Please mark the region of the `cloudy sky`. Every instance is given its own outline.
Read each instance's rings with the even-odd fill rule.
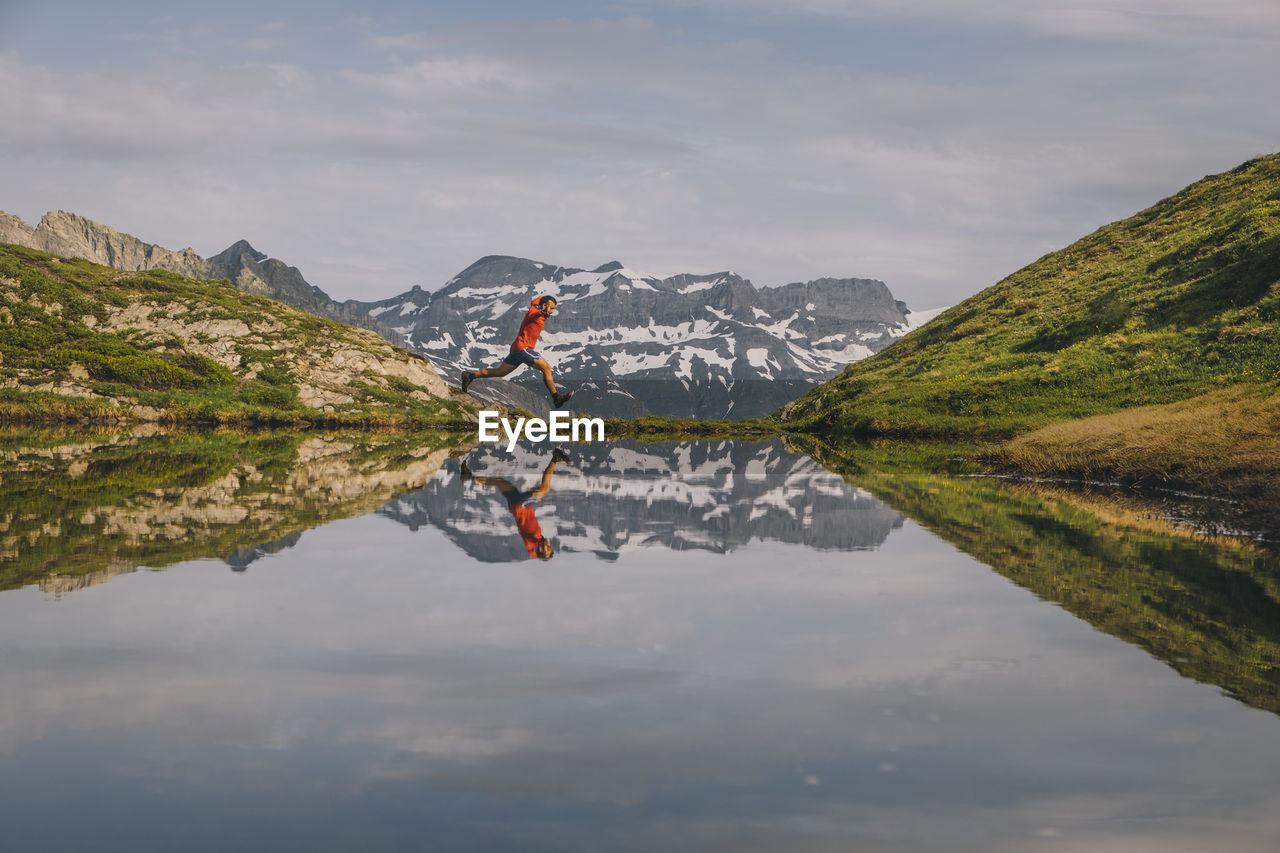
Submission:
[[[1142,209],[1199,178],[1280,148],[1280,114],[1273,92],[1280,70],[1280,4],[1273,0],[712,0],[475,0],[182,4],[144,0],[0,0],[0,209],[34,223],[48,210],[70,210],[168,248],[213,254],[241,238],[295,266],[335,298],[381,299],[418,285],[433,290],[483,254],[511,254],[588,269],[614,259],[650,274],[735,270],[762,286],[833,275],[879,278],[917,310],[952,304],[1104,224]]]

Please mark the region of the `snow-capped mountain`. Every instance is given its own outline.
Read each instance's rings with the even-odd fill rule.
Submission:
[[[243,290],[279,299],[302,309],[373,329],[397,344],[421,349],[453,385],[462,369],[492,365],[503,357],[533,296],[548,293],[560,299],[560,309],[545,330],[540,345],[563,385],[576,391],[573,407],[585,413],[629,417],[646,413],[715,418],[742,418],[767,414],[932,317],[911,313],[878,280],[826,279],[761,289],[735,274],[655,276],[637,272],[615,262],[587,271],[498,255],[482,258],[434,293],[417,288],[382,301],[335,301],[305,280],[299,270],[240,241],[207,260],[186,249],[176,253],[68,212],[47,213],[36,228],[0,211],[0,240],[130,270],[161,268],[205,279],[226,278]],[[482,380],[471,387],[475,396],[545,414],[549,402],[537,375],[527,370],[513,376],[518,381]]]
[[[734,273],[661,276],[642,274],[615,261],[590,271],[492,255],[478,261],[434,293],[419,289],[375,303],[348,302],[343,307],[395,330],[448,374],[495,364],[503,358],[532,299],[545,293],[557,297],[560,308],[547,324],[538,347],[555,368],[557,381],[578,392],[574,408],[594,414],[632,416],[644,413],[736,419],[767,414],[853,362],[874,353],[917,325],[904,303],[897,301],[882,282],[866,279],[826,279],[761,289]],[[539,376],[527,370],[521,380],[536,393],[532,405],[546,407]],[[506,380],[482,380],[472,387],[481,394],[509,384]]]
[[[796,543],[830,551],[877,548],[904,522],[900,514],[804,455],[788,452],[778,440],[760,443],[708,441],[648,445],[627,441],[572,447],[573,465],[557,465],[547,495],[533,506],[542,531],[559,550],[591,553],[611,561],[638,550],[703,550],[726,555],[756,539]],[[528,559],[506,501],[494,486],[462,481],[457,460],[447,460],[431,482],[419,491],[396,498],[377,510],[379,514],[416,529],[427,524],[440,529],[460,548],[482,561],[501,562]],[[521,446],[511,455],[494,449],[474,453],[469,463],[477,476],[504,478],[519,490],[537,486],[550,454]]]

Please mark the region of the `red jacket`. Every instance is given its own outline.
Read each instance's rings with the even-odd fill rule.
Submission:
[[[531,301],[532,307],[522,320],[517,336],[511,347],[515,350],[526,349],[535,347],[546,320],[549,315],[541,310],[538,306],[538,297]]]
[[[533,506],[521,505],[509,508],[515,519],[518,531],[531,558],[537,556],[537,547],[543,539],[542,531],[534,513]]]

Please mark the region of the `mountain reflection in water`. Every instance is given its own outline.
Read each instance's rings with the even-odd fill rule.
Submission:
[[[811,457],[776,441],[589,445],[569,449],[571,465],[536,447],[511,454],[455,445],[449,436],[287,434],[63,437],[0,445],[0,704],[0,850],[157,852],[175,850],[926,850],[1275,850],[1280,842],[1279,576],[1274,555],[1245,543],[1190,536],[1096,497],[962,476],[966,449],[909,446],[810,448]],[[557,558],[533,564],[513,508],[525,507]],[[141,565],[170,570],[123,576]]]
[[[786,451],[780,442],[694,442],[645,445],[631,442],[575,446],[546,493],[512,512],[502,490],[481,485],[503,480],[515,490],[535,490],[552,455],[526,448],[509,455],[489,448],[474,449],[467,457],[479,480],[464,485],[456,435],[304,434],[293,432],[167,434],[148,429],[117,435],[12,434],[0,437],[0,590],[38,583],[47,592],[64,595],[145,568],[160,568],[190,559],[217,558],[239,573],[268,556],[296,547],[308,530],[337,520],[374,512],[415,529],[427,525],[439,528],[467,555],[485,562],[525,560],[531,553],[515,522],[517,514],[538,524],[555,552],[589,552],[610,560],[635,549],[696,549],[725,554],[755,539],[803,544],[816,549],[850,550],[879,547],[903,517],[802,454]]]
[[[805,456],[785,450],[780,440],[761,442],[704,441],[652,444],[625,442],[579,446],[571,449],[572,465],[557,466],[548,491],[530,506],[556,551],[587,552],[610,561],[637,549],[702,550],[725,555],[753,540],[774,540],[822,550],[877,549],[903,522],[903,516]],[[529,558],[502,491],[464,480],[461,462],[449,459],[428,486],[390,501],[377,512],[415,529],[428,525],[442,529],[452,542],[474,558],[490,563]],[[552,453],[519,447],[513,454],[478,448],[468,459],[468,467],[480,480],[500,478],[529,490],[542,479]]]

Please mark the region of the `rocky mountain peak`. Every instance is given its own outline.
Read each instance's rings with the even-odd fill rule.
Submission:
[[[241,240],[206,261],[189,248],[173,252],[73,213],[58,211],[46,214],[35,229],[16,216],[0,212],[0,242],[11,243],[66,257],[79,257],[123,271],[140,271],[158,268],[201,279],[227,279],[243,291],[272,298],[314,313],[370,328],[399,345],[403,338],[367,316],[368,312],[333,302],[325,292],[309,284],[298,270],[257,250],[246,240]]]
[[[240,239],[222,252],[209,258],[210,262],[217,265],[229,267],[237,267],[241,265],[243,258],[247,257],[260,264],[269,257],[266,253],[258,252],[246,239]]]
[[[513,280],[523,280],[533,277],[540,277],[554,271],[556,267],[519,257],[500,255],[490,255],[476,261],[453,278],[446,286],[489,288],[507,285]]]
[[[0,211],[0,242],[31,247],[31,242],[34,237],[35,230],[19,217]]]
[[[149,243],[74,213],[57,211],[46,213],[34,229],[16,217],[0,213],[0,240],[66,257],[79,257],[124,271],[139,271],[160,268],[195,277],[209,278],[209,264],[190,248],[175,252]]]

